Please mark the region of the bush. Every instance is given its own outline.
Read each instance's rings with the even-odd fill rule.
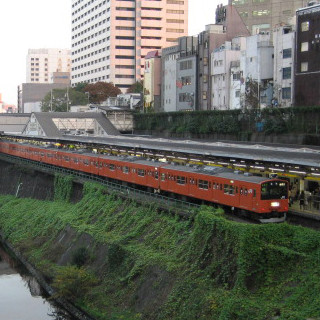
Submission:
[[[52,284],[53,288],[56,290],[55,297],[61,297],[70,300],[75,300],[84,297],[92,287],[98,284],[97,278],[92,274],[82,267],[79,268],[75,266],[67,266],[59,268],[55,277]]]

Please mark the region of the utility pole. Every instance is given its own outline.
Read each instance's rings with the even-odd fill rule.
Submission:
[[[51,92],[50,105],[50,112],[54,111],[52,110],[52,106],[53,96],[52,90],[51,88]]]
[[[67,87],[67,113],[69,110],[69,87]]]

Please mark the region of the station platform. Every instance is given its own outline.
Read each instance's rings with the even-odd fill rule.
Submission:
[[[289,208],[289,214],[299,216],[310,219],[320,221],[320,207],[318,207],[318,208],[311,203],[310,204],[306,204],[303,208],[300,208],[299,201],[295,201]]]

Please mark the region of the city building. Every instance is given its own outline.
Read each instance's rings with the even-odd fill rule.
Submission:
[[[197,36],[191,36],[187,37],[182,37],[178,39],[178,45],[163,49],[162,53],[161,100],[161,110],[167,112],[185,110],[197,110],[197,97],[198,75],[197,69],[198,61],[197,55],[198,41]]]
[[[72,64],[71,79],[72,85],[83,82],[93,83],[99,81],[111,82],[124,91],[137,81],[143,79],[145,63],[144,59],[149,51],[156,50],[174,45],[179,37],[187,35],[188,17],[188,0],[149,1],[145,0],[128,1],[106,0],[72,0]]]
[[[320,4],[316,4],[299,10],[297,10],[296,37],[295,76],[295,106],[309,106],[320,105],[320,94],[319,90],[320,84],[320,60],[319,56],[320,46]]]
[[[247,37],[246,42],[246,47],[244,59],[242,61],[243,79],[245,79],[245,86],[241,87],[242,92],[245,96],[245,103],[248,108],[262,108],[267,106],[271,106],[273,97],[273,91],[274,49],[272,39],[270,33],[263,33]]]
[[[225,110],[239,108],[241,103],[236,102],[236,98],[240,98],[240,83],[239,83],[241,74],[239,70],[231,69],[236,67],[240,67],[240,61],[241,51],[245,50],[246,46],[246,37],[238,37],[230,41],[225,42],[222,46],[217,49],[215,49],[211,55],[212,99],[212,109],[217,110]]]
[[[160,110],[161,100],[160,101],[161,89],[161,57],[158,50],[154,50],[156,51],[151,51],[146,55],[145,60],[144,78],[143,85],[143,94],[144,98],[143,107],[146,109],[151,108],[154,110]]]
[[[41,102],[50,91],[54,89],[64,89],[68,87],[68,85],[61,83],[24,83],[18,86],[18,112],[21,113],[41,112]]]
[[[198,72],[199,76],[198,83],[198,110],[210,110],[212,106],[212,88],[210,72],[211,72],[211,53],[227,41],[231,41],[233,38],[243,36],[249,36],[250,34],[237,11],[232,5],[218,6],[216,13],[216,24],[207,25],[204,31],[198,35]]]
[[[292,26],[282,26],[274,29],[273,32],[274,58],[274,100],[272,101],[272,105],[282,107],[288,107],[292,106],[293,102],[294,90],[294,63],[295,41],[295,32]]]
[[[67,49],[29,49],[28,54],[26,60],[26,83],[53,83],[57,81],[59,82],[63,79],[69,84],[71,67],[71,51]],[[57,74],[65,73],[61,79],[62,75],[59,76]]]
[[[177,111],[176,106],[176,101],[177,89],[176,85],[177,77],[177,60],[180,55],[180,47],[178,45],[162,49],[162,71],[161,76],[162,74],[161,83],[161,111],[170,112]]]
[[[243,21],[252,35],[259,33],[263,31],[268,31],[272,30],[275,26],[283,24],[287,25],[297,9],[305,7],[310,0],[229,0],[229,4],[234,6],[238,11]]]

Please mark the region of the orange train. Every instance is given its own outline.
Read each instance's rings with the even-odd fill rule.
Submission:
[[[179,196],[185,199],[205,201],[229,207],[234,211],[251,215],[263,222],[279,222],[284,221],[288,210],[288,182],[280,179],[271,179],[233,172],[227,169],[216,167],[203,167],[199,168],[153,162],[137,158],[124,158],[100,154],[84,153],[74,150],[58,149],[54,147],[47,147],[8,142],[3,140],[0,144],[0,152],[11,155],[74,170],[80,171],[105,178],[109,180],[116,180],[126,183],[131,186],[137,186],[165,194]]]

